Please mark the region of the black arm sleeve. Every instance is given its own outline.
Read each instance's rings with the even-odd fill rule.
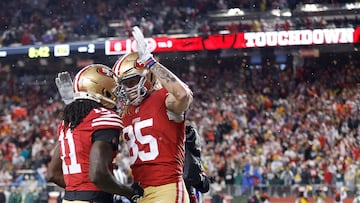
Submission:
[[[210,187],[210,183],[211,183],[210,179],[207,175],[203,175],[202,173],[202,181],[196,185],[192,186],[195,188],[201,192],[201,193],[205,193],[209,191]]]
[[[118,129],[102,129],[94,132],[92,136],[92,140],[93,144],[95,141],[102,141],[107,142],[111,144],[112,144],[114,152],[116,150],[117,150],[119,142],[120,130]]]
[[[199,136],[196,130],[192,126],[188,125],[186,127],[186,131],[185,154],[185,160],[183,173],[183,177],[187,186],[188,187],[192,186],[201,192],[205,193],[209,191],[210,183],[211,183],[210,179],[203,171],[201,159],[200,148]]]

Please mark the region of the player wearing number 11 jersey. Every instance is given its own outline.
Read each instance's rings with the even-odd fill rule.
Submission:
[[[133,33],[138,45],[138,52],[130,53],[123,56],[114,64],[113,69],[115,73],[119,78],[119,84],[118,95],[122,95],[121,98],[125,105],[122,113],[122,119],[124,127],[123,132],[123,137],[127,145],[129,151],[132,173],[135,182],[139,182],[144,189],[144,197],[140,199],[140,203],[166,202],[167,203],[188,203],[189,199],[182,176],[183,172],[184,156],[185,126],[184,114],[192,101],[192,92],[181,80],[165,67],[156,61],[146,49],[141,31],[136,26]]]
[[[53,182],[65,189],[63,203],[74,201],[78,201],[96,203],[109,203],[113,201],[113,194],[118,194],[126,197],[135,202],[137,195],[132,188],[118,183],[112,173],[112,161],[116,154],[120,135],[123,127],[119,115],[112,110],[116,105],[116,97],[114,93],[116,85],[116,78],[111,69],[106,66],[98,64],[94,64],[83,68],[75,77],[73,86],[74,94],[74,101],[66,106],[63,113],[63,122],[59,125],[58,132],[58,144],[51,161],[48,172],[48,180]]]

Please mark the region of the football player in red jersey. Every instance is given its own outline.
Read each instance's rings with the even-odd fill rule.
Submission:
[[[128,147],[130,158],[132,173],[134,182],[139,182],[144,191],[144,195],[139,202],[144,203],[150,202],[183,203],[189,203],[189,197],[182,176],[183,172],[184,156],[185,126],[185,112],[189,107],[193,99],[192,92],[187,85],[183,82],[174,74],[161,64],[155,60],[150,52],[146,49],[146,45],[142,33],[138,27],[134,27],[133,31],[133,35],[138,45],[138,52],[129,53],[123,56],[114,64],[113,69],[119,80],[119,86],[118,95],[122,95],[122,101],[126,105],[123,107],[122,118],[124,127],[123,132],[123,138]]]
[[[115,75],[109,67],[99,64],[92,64],[80,70],[75,77],[73,85],[73,101],[65,106],[63,114],[63,121],[58,128],[58,143],[48,168],[48,180],[66,189],[65,191],[63,202],[75,202],[112,203],[114,194],[122,195],[135,202],[140,194],[130,187],[119,183],[112,174],[112,162],[118,149],[119,136],[123,127],[119,115],[111,109],[116,108],[117,96],[113,93],[117,85]]]

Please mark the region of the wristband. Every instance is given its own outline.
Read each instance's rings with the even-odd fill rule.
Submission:
[[[150,69],[151,69],[151,68],[157,61],[152,57],[151,57],[145,62],[145,66]]]

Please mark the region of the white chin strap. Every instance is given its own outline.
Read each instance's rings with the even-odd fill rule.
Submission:
[[[74,99],[89,99],[95,101],[99,103],[101,103],[101,100],[103,100],[114,105],[116,105],[116,102],[97,93],[83,92],[75,92],[74,95]]]

